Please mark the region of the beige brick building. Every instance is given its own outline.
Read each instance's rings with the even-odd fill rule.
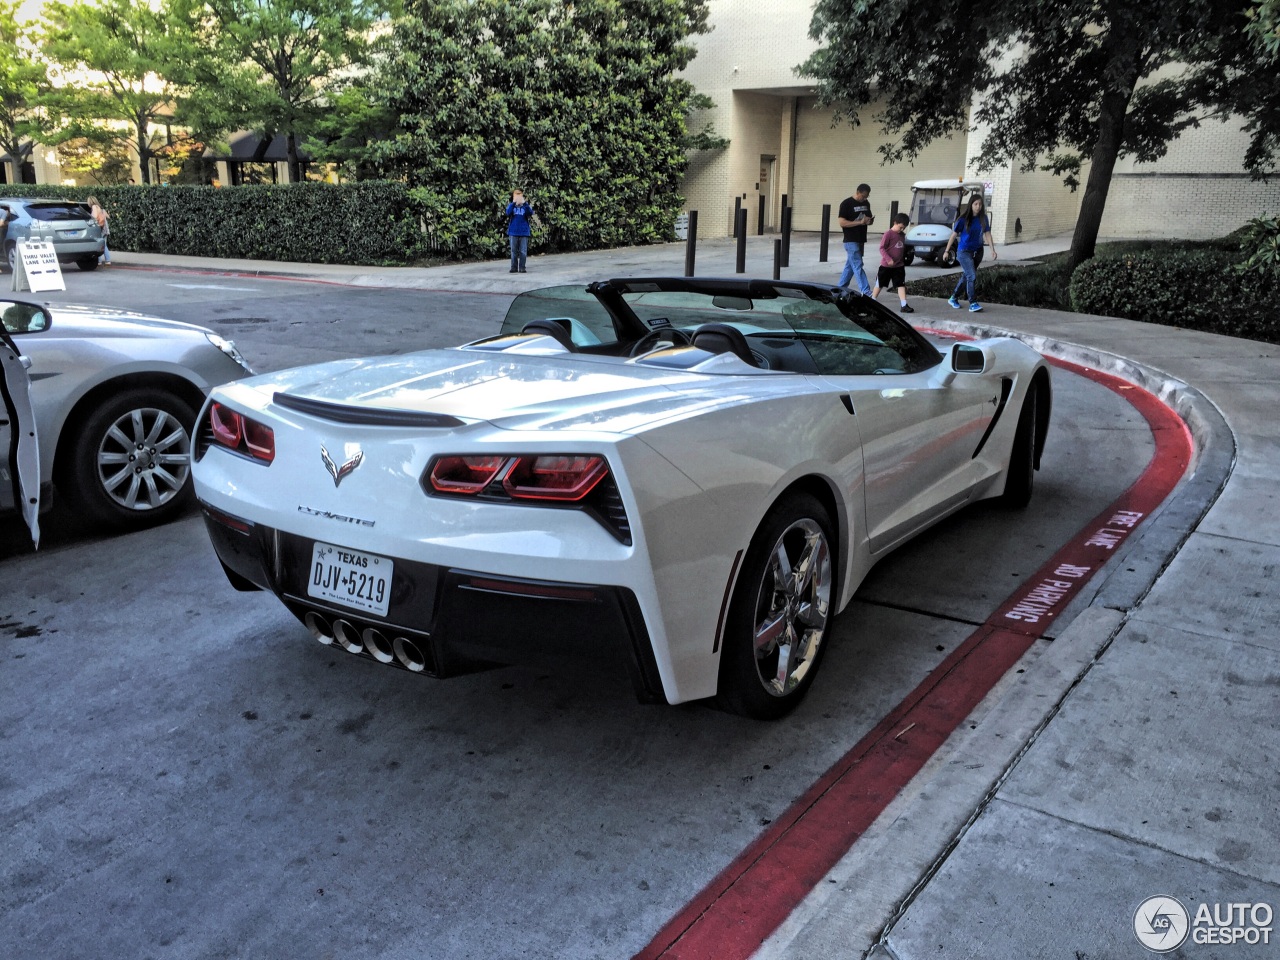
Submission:
[[[876,214],[887,214],[895,200],[905,212],[911,200],[910,184],[918,180],[956,178],[983,180],[991,185],[993,236],[1000,244],[1072,231],[1084,189],[1072,193],[1052,174],[1040,171],[1024,173],[1011,164],[996,170],[978,170],[970,160],[980,146],[981,130],[934,142],[911,164],[882,165],[876,147],[886,139],[875,121],[875,104],[864,111],[862,126],[834,125],[832,110],[818,106],[814,89],[794,72],[818,45],[807,36],[813,0],[708,0],[712,32],[693,39],[699,53],[683,75],[716,104],[692,118],[695,129],[710,120],[731,145],[722,150],[694,153],[683,182],[686,209],[699,211],[699,232],[706,237],[731,233],[735,196],[747,210],[749,232],[755,234],[763,196],[765,230],[778,229],[784,193],[792,207],[793,229],[819,230],[823,204],[831,204],[833,231],[837,206],[861,182],[870,183]],[[1248,139],[1239,122],[1211,121],[1183,134],[1159,163],[1139,164],[1131,158],[1119,160],[1114,174],[1101,231],[1104,236],[1175,236],[1205,238],[1223,235],[1256,216],[1280,216],[1280,180],[1267,184],[1252,181],[1241,165]]]

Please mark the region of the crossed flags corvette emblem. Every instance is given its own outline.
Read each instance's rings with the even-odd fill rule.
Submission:
[[[321,444],[321,458],[336,487],[338,487],[343,479],[350,474],[362,463],[364,455],[360,449],[349,459],[341,465],[337,465],[323,444]]]

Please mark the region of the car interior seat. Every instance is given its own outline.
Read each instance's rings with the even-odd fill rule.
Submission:
[[[576,347],[572,339],[568,324],[557,320],[546,318],[538,318],[528,322],[521,328],[521,334],[534,334],[552,337],[569,351],[575,351]]]
[[[701,325],[693,332],[692,345],[697,348],[714,354],[731,353],[749,365],[755,367],[761,366],[750,349],[746,337],[739,329],[724,323],[713,322]]]

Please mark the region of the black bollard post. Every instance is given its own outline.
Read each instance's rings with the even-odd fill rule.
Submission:
[[[773,272],[772,276],[774,280],[780,279],[783,254],[783,242],[781,238],[775,238],[774,243]]]
[[[890,222],[890,226],[894,221],[899,211],[899,202],[895,200],[891,202]]]
[[[740,214],[742,213],[741,196],[735,196],[734,204],[733,225],[733,235],[736,239],[739,235]]]
[[[831,204],[824,204],[822,208],[821,228],[819,258],[819,262],[828,262],[828,246],[830,230],[831,208]]]
[[[690,277],[694,276],[696,249],[697,227],[698,214],[696,210],[688,212],[688,220],[685,261],[685,276]]]
[[[781,265],[784,267],[789,267],[789,251],[791,236],[792,208],[789,206],[783,208],[781,228],[782,233],[781,240],[782,244],[781,251]]]
[[[758,206],[757,235],[763,235],[766,212],[766,198],[762,193],[759,199]]]
[[[745,210],[738,208],[736,234],[737,240],[736,263],[736,272],[741,274],[746,272],[746,221],[747,215]]]

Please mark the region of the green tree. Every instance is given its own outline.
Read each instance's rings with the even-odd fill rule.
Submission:
[[[53,2],[44,7],[43,51],[61,76],[44,102],[59,123],[42,135],[45,142],[60,143],[84,137],[100,142],[104,137],[126,144],[138,157],[143,183],[149,183],[155,148],[163,142],[152,128],[169,124],[180,91],[171,78],[177,65],[190,55],[190,39],[163,9],[126,0],[101,0],[98,4]]]
[[[542,219],[538,242],[558,249],[585,249],[666,238],[679,205],[678,179],[687,161],[683,144],[691,87],[674,75],[695,56],[689,35],[707,30],[704,0],[581,0],[570,5],[556,0],[410,0],[406,16],[396,22],[394,44],[399,53],[382,77],[399,129],[380,154],[388,169],[404,175],[427,210],[435,242],[460,256],[494,253],[505,242],[498,213],[515,185],[524,188]]]
[[[27,30],[18,20],[18,2],[0,3],[0,151],[18,160],[23,143],[39,135],[45,123],[41,102],[49,87],[46,66],[34,57],[27,39]]]
[[[809,33],[823,45],[799,70],[818,81],[820,98],[857,124],[861,110],[880,97],[878,120],[891,140],[880,147],[885,160],[912,159],[931,141],[968,130],[970,102],[975,103],[972,120],[990,126],[975,162],[983,169],[1014,160],[1026,171],[1045,163],[1073,187],[1085,161],[1089,170],[1069,257],[1071,268],[1093,255],[1115,162],[1128,154],[1146,163],[1163,157],[1171,140],[1214,110],[1241,108],[1255,126],[1251,162],[1257,170],[1273,154],[1279,121],[1275,100],[1237,96],[1250,75],[1278,75],[1276,58],[1259,63],[1259,49],[1241,41],[1251,0],[1117,0],[1103,5],[1093,0],[839,0],[818,0]]]
[[[189,115],[200,128],[251,129],[268,139],[282,133],[286,136],[290,182],[304,178],[298,148],[327,110],[326,89],[336,80],[359,68],[367,56],[370,28],[390,7],[384,0],[177,0],[179,13],[197,37],[203,52],[191,64]]]

